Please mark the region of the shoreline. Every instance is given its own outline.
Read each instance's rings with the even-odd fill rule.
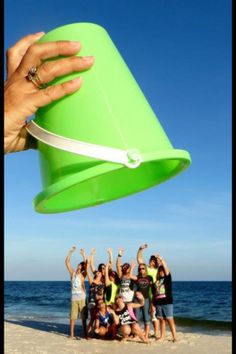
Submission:
[[[128,341],[125,343],[115,340],[108,340],[96,339],[86,340],[80,337],[82,334],[82,328],[78,323],[75,328],[76,341],[68,338],[69,330],[69,323],[67,324],[27,320],[22,321],[4,320],[4,354],[10,354],[14,353],[19,354],[60,354],[64,353],[73,354],[91,354],[95,353],[108,354],[112,351],[113,354],[120,354],[121,349],[123,354],[131,354],[135,353],[152,354],[156,353],[163,354],[173,353],[180,354],[184,352],[191,354],[207,354],[212,353],[227,354],[232,353],[232,331],[210,330],[176,326],[178,342],[172,343],[170,333],[167,329],[165,342],[161,343],[151,338],[151,345],[144,344],[140,341]]]

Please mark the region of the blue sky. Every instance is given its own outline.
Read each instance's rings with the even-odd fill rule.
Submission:
[[[231,0],[201,0],[193,1],[157,0],[135,1],[131,0],[69,1],[47,1],[5,0],[5,49],[27,34],[51,30],[59,26],[76,22],[94,22],[106,28],[148,100],[174,147],[186,150],[191,154],[192,164],[185,172],[162,184],[146,191],[99,206],[61,214],[44,215],[36,213],[33,208],[32,199],[42,190],[37,150],[5,155],[5,280],[67,280],[68,276],[64,262],[67,252],[72,245],[79,247],[72,259],[73,266],[80,260],[79,248],[84,247],[88,254],[92,247],[96,247],[95,264],[107,260],[106,248],[112,247],[115,258],[119,246],[125,248],[124,261],[130,261],[136,257],[137,248],[143,243],[148,243],[149,247],[144,254],[145,261],[153,253],[159,253],[167,260],[174,280],[231,280],[231,274],[231,67]]]

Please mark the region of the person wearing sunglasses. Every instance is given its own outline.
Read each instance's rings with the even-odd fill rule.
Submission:
[[[150,327],[150,316],[151,302],[149,294],[152,287],[153,281],[152,277],[149,275],[147,275],[147,267],[145,263],[140,263],[138,269],[138,274],[136,282],[137,290],[137,291],[141,292],[144,298],[144,305],[136,309],[135,313],[139,321],[143,321],[144,325],[144,331],[146,339],[148,339],[149,335]]]
[[[115,303],[115,312],[116,314],[119,318],[119,325],[120,333],[122,336],[122,341],[126,341],[129,339],[131,339],[131,335],[135,336],[134,337],[134,339],[137,335],[143,342],[147,344],[151,342],[146,338],[134,314],[134,310],[144,305],[144,299],[142,293],[136,291],[135,296],[138,301],[139,302],[135,302],[125,303],[123,299],[122,295],[120,295],[116,296]]]
[[[152,254],[149,259],[148,265],[146,265],[147,269],[147,275],[151,276],[152,278],[153,284],[156,280],[158,269],[158,261],[156,255]],[[154,330],[154,336],[159,339],[159,332],[160,322],[157,318],[155,314],[156,313],[156,309],[152,303],[152,292],[150,288],[149,295],[151,302],[151,310],[150,308],[151,314],[151,319]],[[143,244],[138,248],[137,255],[137,261],[139,265],[145,263],[143,257],[143,251],[148,248],[148,244]]]

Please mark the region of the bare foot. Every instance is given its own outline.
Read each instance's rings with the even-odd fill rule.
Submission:
[[[145,339],[144,342],[146,344],[151,344],[151,341],[149,339]]]
[[[155,340],[161,343],[164,341],[164,338],[160,337],[157,339]]]
[[[77,338],[74,336],[69,336],[68,338],[72,340],[75,340]]]

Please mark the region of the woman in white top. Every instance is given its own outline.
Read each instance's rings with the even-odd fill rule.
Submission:
[[[69,252],[65,260],[66,266],[70,274],[71,280],[71,300],[70,323],[70,338],[74,340],[74,325],[75,321],[78,317],[79,313],[82,320],[84,335],[87,339],[87,330],[86,321],[87,317],[86,296],[86,292],[84,280],[86,276],[86,271],[85,267],[86,261],[85,253],[83,249],[81,249],[81,254],[83,257],[84,261],[79,263],[75,271],[73,269],[70,263],[70,261],[72,254],[76,249],[75,245]]]

